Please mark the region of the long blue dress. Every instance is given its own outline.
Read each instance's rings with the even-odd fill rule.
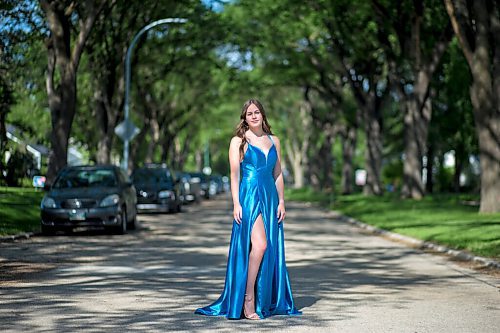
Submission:
[[[239,198],[242,209],[242,220],[240,225],[234,219],[232,230],[224,289],[219,299],[209,306],[197,309],[194,313],[212,316],[225,316],[229,319],[237,319],[242,318],[251,243],[251,231],[257,217],[261,213],[267,240],[267,247],[260,266],[255,285],[255,305],[256,313],[262,318],[274,315],[298,315],[302,313],[295,308],[290,282],[285,261],[283,222],[278,223],[277,210],[279,200],[274,178],[273,172],[277,159],[277,153],[274,141],[267,155],[260,148],[249,144],[240,166],[242,174],[239,190]]]

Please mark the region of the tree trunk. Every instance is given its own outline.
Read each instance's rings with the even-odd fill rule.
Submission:
[[[432,142],[428,144],[427,153],[427,161],[425,166],[426,170],[426,185],[425,183],[427,193],[433,193],[434,177],[433,178],[434,158],[434,153],[435,147],[433,143]]]
[[[72,73],[67,73],[60,81],[58,89],[58,93],[53,93],[48,96],[49,107],[51,111],[52,128],[51,137],[51,151],[49,157],[49,161],[47,175],[47,180],[50,185],[58,172],[67,165],[68,153],[68,146],[71,129],[75,113],[76,103],[76,80]]]
[[[0,179],[4,179],[4,175],[3,172],[5,169],[4,161],[7,144],[7,139],[5,121],[5,114],[2,112],[0,112]]]
[[[421,1],[412,1],[411,7],[398,6],[398,17],[393,18],[391,12],[384,8],[380,2],[372,1],[375,10],[378,23],[382,26],[389,24],[396,34],[401,52],[396,52],[393,44],[386,33],[379,34],[387,56],[388,71],[391,84],[396,90],[404,110],[404,140],[405,148],[404,152],[403,185],[401,193],[403,197],[418,199],[422,198],[424,194],[424,188],[422,180],[422,157],[425,152],[429,123],[431,114],[430,81],[438,66],[452,36],[452,30],[449,24],[442,29],[437,36],[422,35],[425,31],[423,27],[424,18],[432,13],[436,8],[431,3],[427,4]],[[411,25],[411,33],[406,34],[401,31],[401,26]],[[410,75],[400,68],[405,67],[402,62],[412,71]],[[423,40],[435,41],[430,49]],[[411,82],[411,92],[406,88]],[[408,8],[412,12],[407,12]]]
[[[347,77],[349,77],[350,86],[358,106],[361,111],[361,116],[363,120],[366,139],[365,164],[366,174],[367,172],[366,183],[362,191],[366,195],[381,195],[383,191],[381,179],[382,152],[383,144],[382,140],[383,132],[383,126],[382,106],[384,101],[387,96],[388,89],[386,88],[379,97],[375,90],[376,81],[374,77],[369,77],[371,78],[365,82],[369,82],[370,90],[366,92],[361,83],[354,79],[351,74],[354,69],[350,69],[344,63],[344,69]]]
[[[110,69],[96,75],[96,84],[97,88],[94,97],[96,104],[96,111],[97,125],[99,133],[98,143],[96,157],[97,163],[105,164],[110,163],[111,155],[111,151],[114,143],[115,135],[114,130],[117,125],[120,118],[121,111],[123,107],[124,99],[125,80],[123,70],[117,73],[115,64],[110,64]],[[102,73],[104,76],[100,76]]]
[[[304,166],[298,159],[293,161],[295,162],[292,164],[294,180],[294,188],[302,188],[305,186],[304,171],[305,173]]]
[[[171,154],[169,153],[169,149],[167,145],[162,144],[161,161],[170,161],[169,164],[174,170],[182,171],[189,152],[189,148],[191,137],[187,136],[182,144],[180,139],[177,135],[175,138],[170,137],[171,139]],[[166,141],[163,140],[162,143]],[[170,156],[170,159],[167,158]]]
[[[460,177],[463,167],[463,160],[459,158],[458,159],[456,155],[455,160],[454,172],[453,181],[453,188],[455,193],[459,193],[460,191]]]
[[[342,154],[343,158],[342,169],[342,194],[351,194],[353,191],[354,171],[353,168],[353,160],[356,146],[357,136],[357,128],[353,126],[348,126],[342,136]]]
[[[203,167],[203,150],[199,148],[195,150],[195,159],[196,169],[197,171],[201,171]]]
[[[127,48],[138,29],[144,24],[144,16],[150,16],[150,9],[145,8],[140,14],[135,12],[136,6],[122,2],[117,4],[117,8],[109,11],[109,19],[96,22],[90,41],[88,71],[92,73],[96,90],[95,98],[96,106],[96,116],[99,122],[100,134],[97,145],[96,160],[100,163],[109,163],[111,159],[111,154],[115,138],[114,129],[122,118],[124,102],[125,80],[125,63]],[[131,57],[131,69],[137,62],[139,57]],[[140,39],[138,46],[142,45],[143,39]]]
[[[293,188],[301,188],[305,186],[305,176],[306,166],[308,165],[307,150],[308,143],[304,142],[302,145],[294,138],[287,138],[286,146],[287,156],[289,161],[292,168],[293,177],[294,181]]]
[[[470,67],[473,79],[473,83],[470,92],[479,144],[481,173],[481,195],[480,212],[486,213],[495,212],[500,212],[500,97],[497,93],[500,93],[500,59],[500,22],[497,16],[499,8],[495,8],[490,4],[490,14],[486,5],[487,1],[475,1],[474,6],[478,26],[477,30],[476,47]],[[491,37],[487,36],[490,29]],[[490,58],[490,50],[492,54]]]
[[[184,165],[188,155],[191,138],[190,136],[186,136],[186,137],[183,144],[181,149],[178,154],[175,160],[176,164],[177,170],[184,170]]]
[[[318,164],[318,160],[316,159],[312,159],[311,161],[310,159],[310,164],[308,165],[308,169],[309,183],[314,190],[319,192],[322,188],[321,184],[322,182],[320,178],[320,168]]]
[[[430,87],[430,83],[433,75],[437,68],[451,38],[448,28],[434,45],[431,56],[425,59],[420,44],[420,17],[416,17],[412,33],[417,34],[412,40],[414,53],[412,55],[414,62],[413,66],[416,79],[413,85],[413,91],[410,93],[404,93],[404,89],[400,89],[401,93],[406,101],[404,104],[405,109],[404,124],[405,156],[403,168],[403,179],[402,196],[407,198],[420,199],[425,195],[424,186],[422,180],[422,159],[424,155],[427,144],[428,130],[432,112],[432,104]]]
[[[149,121],[150,123],[150,139],[147,146],[147,150],[145,160],[146,163],[152,163],[154,159],[154,154],[160,138],[160,131],[157,118],[157,113],[155,110],[151,110],[151,114],[150,115],[151,117]],[[164,160],[161,161],[164,162]]]
[[[487,62],[483,63],[479,60],[474,63],[473,75],[474,81],[471,88],[471,99],[474,111],[474,115],[479,144],[481,175],[481,195],[480,212],[487,213],[500,212],[500,125],[500,107],[495,107],[492,102],[494,101],[492,79],[488,69]],[[500,81],[500,79],[495,78],[496,81]],[[500,85],[500,82],[495,83]]]
[[[459,41],[462,50],[470,68],[473,80],[470,93],[479,145],[479,153],[481,172],[481,201],[479,211],[483,213],[495,213],[500,212],[500,94],[500,22],[498,17],[499,5],[497,1],[485,0],[478,0],[469,4],[462,0],[444,0],[454,31]]]
[[[425,153],[425,150],[432,107],[430,97],[422,104],[417,101],[417,97],[413,96],[410,101],[406,104],[406,110],[404,120],[405,129],[404,133],[405,147],[405,157],[403,165],[403,178],[404,182],[402,190],[402,195],[409,198],[420,199],[424,196],[424,188],[422,178],[422,159]]]
[[[320,147],[316,154],[316,157],[309,159],[310,163],[308,169],[310,185],[317,191],[324,191],[322,190],[331,191],[334,187],[333,158],[332,150],[334,141],[334,135],[333,126],[326,122],[321,130],[324,136]]]
[[[169,164],[169,165],[174,163],[169,163],[169,161],[174,161],[176,157],[175,156],[174,137],[168,134],[168,132],[163,134],[163,139],[161,142],[161,161]]]
[[[135,140],[130,142],[130,151],[129,156],[128,171],[129,171],[139,166],[140,163],[143,159],[138,156],[140,151],[143,147],[144,142],[147,134],[149,130],[149,121],[146,117],[142,119],[143,125]]]
[[[3,171],[6,170],[5,161],[5,154],[7,150],[7,141],[8,143],[6,124],[6,118],[8,113],[10,109],[11,99],[11,94],[10,87],[7,86],[7,83],[3,82],[2,78],[0,78],[0,83],[2,86],[0,89],[3,96],[0,96],[1,100],[0,111],[0,179],[4,179]]]
[[[286,156],[288,159],[292,168],[293,180],[293,188],[300,188],[304,187],[305,183],[304,176],[305,178],[305,167],[307,160],[303,158],[301,146],[299,142],[297,142],[297,138],[288,137],[285,144],[286,148]]]
[[[300,120],[302,138],[298,138],[290,128],[286,142],[286,155],[291,164],[294,181],[293,188],[301,188],[305,186],[305,169],[308,164],[308,153],[312,131],[311,124],[312,124],[310,112],[310,105],[306,102],[304,102],[299,109],[298,115]]]
[[[334,161],[332,151],[333,146],[334,142],[334,135],[332,132],[331,126],[327,126],[325,130],[325,139],[322,144],[319,153],[320,157],[322,182],[321,185],[322,189],[328,191],[334,191],[334,180],[333,163]]]
[[[96,160],[98,164],[109,164],[110,162],[111,148],[113,143],[112,136],[106,133],[101,132],[101,136],[99,138],[98,145],[97,149],[98,149],[97,153]]]
[[[74,4],[68,5],[59,1],[40,0],[41,7],[45,14],[50,33],[47,45],[48,55],[48,69],[46,79],[48,102],[51,113],[52,130],[51,139],[52,150],[50,154],[47,175],[47,183],[51,184],[59,170],[67,164],[68,143],[76,107],[76,77],[79,64],[84,47],[96,18],[104,5],[104,1],[97,7],[93,1],[86,1],[83,5],[87,13],[86,17],[78,16],[80,30],[77,37],[72,36],[72,22],[74,18]]]
[[[323,114],[318,108],[314,107],[311,97],[311,89],[307,85],[304,90],[304,100],[307,110],[310,115],[311,125],[319,132],[323,133],[323,139],[320,147],[316,154],[316,158],[309,159],[310,163],[308,170],[309,182],[314,190],[333,190],[334,186],[333,159],[332,149],[335,135],[337,134],[337,129],[333,127],[336,121],[337,111],[339,108],[339,101],[338,96],[334,94],[330,88],[326,88],[328,92],[318,90],[324,99],[328,103],[331,108],[329,113]],[[315,134],[312,130],[309,134],[311,143],[314,139],[311,137]],[[321,137],[316,132],[316,141]]]
[[[111,127],[110,124],[109,114],[107,111],[105,103],[102,89],[96,89],[94,96],[96,110],[95,111],[96,121],[96,125],[98,133],[98,137],[96,157],[96,162],[99,164],[108,164],[110,161],[110,155],[112,144],[113,135],[110,133],[114,133],[114,126]]]
[[[367,174],[366,183],[363,189],[364,195],[381,195],[382,193],[381,171],[382,155],[382,128],[381,123],[380,108],[377,108],[375,104],[375,97],[373,97],[368,99],[370,104],[364,106],[363,111],[365,128],[366,140],[365,165]]]

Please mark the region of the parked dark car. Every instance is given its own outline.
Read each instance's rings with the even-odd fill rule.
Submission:
[[[206,198],[204,199],[209,199],[216,195],[217,193],[217,184],[207,175],[201,172],[190,172],[189,175],[190,175],[193,182],[198,182],[200,185],[200,191],[199,189],[200,196]]]
[[[137,200],[137,208],[139,212],[144,212],[148,211],[155,212],[180,212],[182,203],[180,197],[179,182],[165,165],[148,165],[148,166],[140,168],[134,170],[131,177],[136,190]]]
[[[176,176],[180,182],[179,186],[180,190],[180,197],[183,204],[185,204],[200,201],[199,192],[199,183],[193,182],[190,174],[182,172],[176,172]]]
[[[223,179],[222,175],[216,174],[212,174],[210,177],[213,183],[215,183],[216,193],[219,194],[223,192],[224,192],[224,186]]]
[[[136,220],[136,200],[135,189],[129,178],[120,168],[110,165],[102,165],[98,166],[78,166],[66,167],[59,172],[52,186],[48,190],[41,202],[41,228],[43,233],[51,234],[58,230],[67,230],[79,227],[103,227],[120,234],[125,233],[127,229],[134,229]]]

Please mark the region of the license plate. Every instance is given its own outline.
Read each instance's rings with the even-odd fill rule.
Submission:
[[[159,206],[156,204],[137,204],[137,208],[140,209],[155,209]]]
[[[85,211],[78,211],[74,210],[69,212],[69,220],[76,221],[81,221],[86,219],[86,216]]]

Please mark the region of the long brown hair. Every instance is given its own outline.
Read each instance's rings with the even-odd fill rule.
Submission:
[[[249,106],[253,104],[258,108],[262,115],[263,119],[262,125],[263,131],[267,134],[272,135],[271,128],[267,120],[265,110],[262,104],[256,99],[250,99],[244,103],[240,116],[240,121],[236,128],[235,135],[242,139],[239,149],[240,155],[240,161],[242,161],[244,156],[244,145],[248,142],[245,134],[249,127],[246,121],[246,113]]]

